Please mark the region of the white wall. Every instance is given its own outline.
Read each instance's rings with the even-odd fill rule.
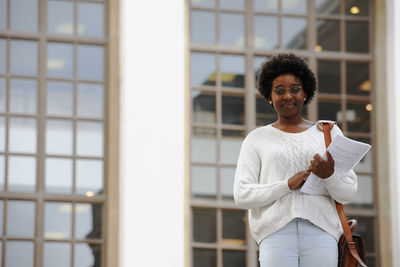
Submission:
[[[122,118],[121,125],[121,172],[121,254],[120,259],[121,267],[144,267],[148,266],[179,267],[184,266],[184,103],[184,1],[146,0],[121,0],[121,56],[122,63],[121,114]]]

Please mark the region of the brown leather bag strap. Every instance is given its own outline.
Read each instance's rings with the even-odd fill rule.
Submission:
[[[336,205],[337,212],[341,222],[344,233],[345,238],[350,252],[352,255],[362,267],[367,267],[360,257],[357,250],[356,245],[352,237],[352,233],[349,226],[347,222],[347,219],[343,209],[343,205],[335,201]],[[331,141],[331,134],[330,132],[333,127],[334,123],[335,122],[318,122],[318,128],[322,129],[323,133],[324,131],[324,136],[326,148],[330,145]]]

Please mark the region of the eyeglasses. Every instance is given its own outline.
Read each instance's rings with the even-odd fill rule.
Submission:
[[[292,86],[287,88],[280,86],[279,86],[275,88],[274,87],[273,91],[276,95],[281,96],[285,94],[287,89],[289,90],[290,94],[294,95],[299,93],[301,91],[302,87],[300,86]]]

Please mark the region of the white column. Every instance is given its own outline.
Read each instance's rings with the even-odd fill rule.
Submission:
[[[185,111],[184,84],[184,1],[146,0],[121,0],[121,80],[122,84],[121,93],[121,204],[121,244],[120,267],[144,267],[148,266],[183,267],[184,263],[184,118]]]
[[[389,156],[391,197],[391,201],[392,227],[392,244],[393,266],[400,266],[400,179],[400,112],[400,29],[400,4],[398,0],[387,0],[387,28],[388,45],[387,49],[388,63],[387,69],[388,87],[387,93],[388,107],[387,113],[389,117],[388,119],[389,123],[388,127],[389,137]],[[380,96],[378,91],[377,95]]]

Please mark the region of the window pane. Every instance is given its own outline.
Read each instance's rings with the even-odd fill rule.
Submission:
[[[7,97],[6,92],[6,83],[5,79],[0,78],[0,113],[5,113],[6,111],[6,101]],[[1,143],[0,141],[0,145],[1,147]]]
[[[3,232],[4,218],[4,201],[2,200],[0,200],[0,236],[3,236]]]
[[[216,243],[216,210],[210,209],[193,209],[193,242],[199,242]],[[206,264],[202,266],[207,266]]]
[[[347,106],[346,118],[349,132],[350,131],[359,132],[370,132],[370,111],[368,111],[368,104],[362,103],[348,103]]]
[[[354,168],[354,171],[357,172],[372,173],[373,155],[374,151],[373,153],[374,148],[368,151],[368,152],[360,161]],[[352,139],[369,144],[371,144],[371,140],[368,138],[352,138]]]
[[[87,266],[100,267],[101,265],[101,245],[91,244],[75,244],[74,262],[74,266],[79,267]]]
[[[306,41],[307,25],[307,21],[306,19],[298,18],[290,18],[286,17],[282,19],[282,24],[283,30],[282,34],[283,42],[283,48],[294,49],[306,49],[307,46]]]
[[[74,28],[73,20],[74,14],[73,16],[74,9],[73,2],[64,1],[62,0],[58,1],[52,0],[48,0],[47,6],[48,10],[47,15],[47,29],[49,33],[64,34],[73,34]]]
[[[259,16],[255,15],[254,18],[254,46],[258,48],[269,48],[273,49],[278,47],[278,18],[273,16]]]
[[[346,67],[346,81],[347,93],[355,95],[369,95],[371,89],[371,85],[369,71],[369,64],[367,63],[347,62]]]
[[[14,79],[10,81],[10,106],[9,108],[11,113],[22,114],[37,114],[37,81],[31,80]]]
[[[341,106],[340,102],[331,102],[319,101],[318,104],[318,119],[323,120],[331,120],[336,121],[339,127],[341,127],[342,123],[341,114],[342,114],[341,110]]]
[[[241,96],[222,96],[222,122],[226,124],[230,124],[243,125],[244,123],[244,98]]]
[[[277,12],[278,10],[278,0],[253,0],[254,5],[254,9],[255,11],[272,12]]]
[[[95,80],[102,81],[104,78],[104,49],[102,46],[88,45],[78,45],[78,78],[85,80]]]
[[[225,55],[220,55],[221,63],[221,76],[222,86],[244,88],[245,76],[245,57],[236,55]]]
[[[104,37],[104,4],[100,3],[78,3],[78,34],[80,35],[94,37]]]
[[[32,242],[20,241],[7,241],[6,245],[5,260],[5,267],[14,267],[18,266],[29,267],[33,267],[34,265],[34,243]]]
[[[277,119],[277,115],[273,107],[264,99],[260,98],[256,98],[256,122],[257,126],[262,126],[267,125],[276,121]]]
[[[194,122],[205,123],[215,123],[216,121],[216,105],[215,94],[212,94],[202,93],[199,91],[192,91],[193,107],[193,120]]]
[[[36,160],[34,157],[22,156],[8,156],[8,191],[34,191],[36,184]],[[23,166],[23,168],[20,167]]]
[[[5,145],[6,139],[5,141],[6,125],[6,118],[2,116],[0,116],[0,150],[1,152],[5,151]]]
[[[46,158],[45,181],[45,187],[46,192],[57,193],[72,193],[73,169],[72,159]]]
[[[235,168],[224,167],[220,168],[220,185],[222,198],[225,199],[233,200],[233,185],[235,176],[235,172],[236,168]]]
[[[241,132],[235,131],[230,135],[232,136],[226,135],[229,133],[225,133],[220,142],[220,161],[223,163],[229,163],[236,164],[239,154],[241,148],[242,140],[243,142],[243,137],[241,136]]]
[[[73,87],[72,83],[56,82],[47,82],[47,115],[54,116],[69,116],[69,117],[73,115]]]
[[[0,29],[5,30],[7,27],[7,0],[0,0]]]
[[[196,267],[206,267],[204,266],[211,267],[215,267],[217,266],[216,259],[216,250],[210,249],[200,249],[196,248],[194,249],[193,250],[193,266]]]
[[[99,156],[99,157],[103,156],[103,124],[95,122],[77,122],[77,154],[83,156],[83,155],[88,156]]]
[[[228,250],[223,250],[223,266],[236,267],[246,267],[246,251]]]
[[[5,39],[0,38],[0,74],[2,74],[6,73],[7,51],[7,43]],[[0,13],[1,11],[1,6],[0,8]],[[1,16],[0,19],[1,21]],[[0,0],[1,1],[3,0]]]
[[[191,145],[191,158],[192,162],[216,162],[217,148],[216,134],[216,130],[212,129],[194,128],[192,132]]]
[[[103,194],[103,162],[100,160],[76,160],[76,192],[79,194],[85,194],[89,196],[96,194]]]
[[[321,60],[319,61],[318,62],[318,89],[320,93],[340,94],[341,92],[340,62],[330,61],[325,61]]]
[[[33,238],[35,234],[35,202],[31,201],[24,201],[8,200],[7,203],[7,226],[6,224],[7,231],[7,235],[10,237]],[[19,264],[14,266],[20,266]]]
[[[214,12],[202,11],[191,11],[191,16],[190,14],[191,22],[190,32],[191,36],[191,40],[193,43],[214,44],[216,43],[216,17]]]
[[[48,77],[71,78],[73,77],[73,44],[57,43],[48,43],[47,60],[47,73]]]
[[[259,73],[261,70],[262,64],[269,59],[268,57],[260,56],[257,56],[253,57],[253,66],[255,75],[255,79],[256,89],[258,88],[258,77]]]
[[[230,9],[234,9],[243,10],[245,7],[245,1],[243,0],[220,0],[220,7],[223,8]]]
[[[346,24],[346,50],[349,52],[364,53],[368,53],[369,51],[369,23],[365,22],[347,21]]]
[[[36,153],[37,130],[36,127],[36,119],[24,118],[18,118],[14,117],[9,119],[9,151],[11,152],[32,153]]]
[[[5,165],[6,167],[5,160],[5,156],[1,155],[0,155],[0,190],[2,191],[4,190],[5,176]],[[2,231],[1,229],[0,232]]]
[[[358,180],[358,190],[356,194],[353,198],[350,204],[352,206],[358,206],[364,208],[372,208],[373,204],[373,177],[369,175],[363,175],[357,174]]]
[[[104,114],[104,90],[103,85],[93,84],[79,84],[77,90],[77,111],[78,117],[95,118],[102,119]]]
[[[10,2],[11,12],[10,17],[11,15],[11,29],[17,31],[23,31],[34,32],[38,30],[38,0],[12,0]]]
[[[245,28],[244,15],[238,14],[224,13],[220,13],[220,43],[224,45],[239,46],[244,46],[245,42]]]
[[[316,8],[318,13],[323,14],[339,14],[340,12],[340,0],[315,0],[315,2]]]
[[[365,243],[365,247],[366,253],[372,253],[375,251],[374,240],[374,219],[372,218],[365,218],[357,217],[358,225],[355,231],[355,233],[357,233],[361,235],[364,239]]]
[[[69,243],[51,242],[45,242],[44,245],[44,267],[55,267],[53,266],[62,267],[70,267],[71,265],[71,246]]]
[[[316,51],[339,51],[340,49],[340,22],[337,20],[318,20],[317,23],[318,33],[317,31],[318,36],[317,45]]]
[[[47,239],[71,239],[72,223],[72,203],[50,202],[45,202],[45,214],[44,237]]]
[[[193,52],[191,55],[191,85],[194,86],[203,86],[201,85],[216,86],[216,59],[215,54]]]
[[[191,6],[196,7],[206,7],[211,8],[215,7],[215,0],[191,0],[190,3],[191,1]]]
[[[242,211],[230,210],[223,210],[222,213],[223,231],[222,238],[222,243],[226,245],[233,245],[240,246],[245,245],[246,241],[246,231],[247,213]]]
[[[75,238],[80,239],[100,239],[102,236],[101,230],[102,226],[102,206],[98,204],[87,204],[79,203],[81,204],[76,204],[75,209]]]
[[[68,155],[72,155],[73,149],[73,126],[72,121],[66,120],[47,120],[46,127],[46,154]]]
[[[19,75],[23,75],[36,76],[38,71],[37,72],[38,66],[38,45],[36,41],[18,40],[11,40],[10,47],[11,47],[10,52],[10,70],[11,74]]]
[[[307,12],[307,0],[282,0],[282,11],[285,13],[302,14],[306,14]]]
[[[369,14],[369,7],[370,1],[368,0],[346,0],[345,3],[345,5],[346,15],[363,16],[368,16]]]
[[[192,166],[191,175],[191,192],[193,197],[212,198],[216,198],[217,190],[216,185],[217,187],[217,172],[216,167],[210,166]]]

